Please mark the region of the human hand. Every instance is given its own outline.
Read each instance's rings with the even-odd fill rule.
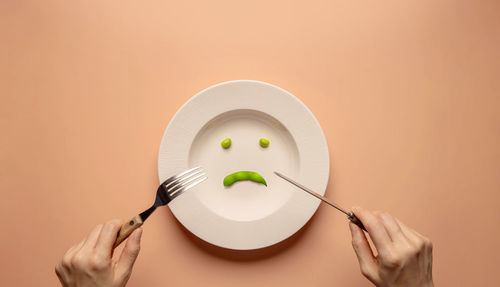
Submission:
[[[140,247],[140,240],[142,232],[141,228],[136,229],[129,237],[121,254],[118,260],[113,260],[113,245],[121,225],[119,220],[112,220],[103,225],[101,224],[95,227],[83,241],[69,249],[65,254],[60,262],[56,266],[55,271],[60,281],[64,287],[96,286],[117,287],[125,286],[131,274],[133,265],[139,253]]]
[[[430,240],[404,225],[404,224],[387,213],[374,213],[358,207],[354,207],[353,212],[365,226],[378,254],[376,257],[371,248],[363,231],[353,223],[349,223],[352,236],[352,245],[357,256],[362,274],[376,286],[391,287],[404,286],[408,287],[417,286],[433,286],[432,275],[432,244]]]

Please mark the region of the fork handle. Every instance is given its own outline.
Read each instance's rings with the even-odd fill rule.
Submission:
[[[127,222],[122,225],[120,230],[118,231],[116,240],[114,244],[113,248],[115,248],[119,245],[127,238],[128,238],[131,233],[138,228],[143,225],[143,221],[140,215],[137,215],[131,219]]]

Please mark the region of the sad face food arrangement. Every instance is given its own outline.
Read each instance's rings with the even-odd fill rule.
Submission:
[[[262,184],[267,186],[265,179],[259,173],[252,171],[237,171],[226,176],[223,181],[223,185],[227,187],[238,181],[251,181]],[[225,149],[229,149],[232,142],[230,138],[226,138],[221,142],[221,146]],[[270,141],[262,137],[259,141],[262,148],[268,148]]]
[[[158,166],[160,182],[173,174],[190,167],[201,166],[207,174],[207,180],[171,202],[169,208],[182,225],[198,237],[210,243],[224,248],[244,250],[262,248],[280,242],[298,231],[311,218],[320,203],[273,173],[278,171],[306,185],[320,194],[324,194],[329,174],[329,156],[325,138],[317,121],[304,104],[290,93],[278,87],[262,82],[245,80],[226,82],[207,88],[190,99],[178,110],[166,129],[160,148]]]

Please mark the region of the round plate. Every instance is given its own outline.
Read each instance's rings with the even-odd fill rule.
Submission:
[[[201,239],[218,246],[231,249],[246,250],[266,247],[282,241],[297,232],[312,216],[318,208],[319,201],[275,175],[272,171],[278,171],[324,195],[329,175],[329,155],[326,140],[319,124],[307,107],[289,92],[268,83],[245,80],[220,83],[201,91],[181,107],[168,125],[161,142],[158,166],[160,182],[175,174],[191,167],[200,165],[207,174],[207,180],[173,200],[169,206],[175,217],[190,231]],[[228,187],[223,186],[224,176],[237,171],[256,171],[264,177],[268,186],[250,181],[239,181]],[[222,149],[220,142],[226,138],[231,138],[233,144],[227,149]],[[259,138],[266,138],[271,142],[265,149],[259,145]]]

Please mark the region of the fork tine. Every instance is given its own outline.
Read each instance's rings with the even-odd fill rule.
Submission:
[[[181,183],[188,181],[188,182],[193,180],[193,178],[198,178],[202,175],[206,175],[205,174],[202,169],[198,171],[194,172],[179,178],[174,181],[165,187],[169,193],[171,190],[175,190]]]
[[[192,172],[201,168],[202,167],[198,166],[193,168],[192,168],[180,173],[169,178],[162,183],[162,185],[164,185],[166,187],[177,181],[182,177]]]
[[[194,177],[197,177],[198,175],[203,173],[203,170],[199,170],[191,173],[186,174],[183,176],[182,176],[174,181],[165,186],[165,187],[167,190],[168,193],[169,191],[170,190],[176,189],[174,188],[182,183]]]
[[[199,179],[196,181],[192,183],[187,186],[180,188],[175,194],[171,195],[171,198],[172,200],[181,194],[195,186],[200,183],[207,179],[207,177],[202,177],[204,178]]]
[[[171,188],[167,188],[169,195],[171,196],[174,194],[183,187],[190,183],[191,182],[201,177],[206,175],[205,173],[201,172],[201,173],[186,180],[178,183],[174,186],[171,186]]]

